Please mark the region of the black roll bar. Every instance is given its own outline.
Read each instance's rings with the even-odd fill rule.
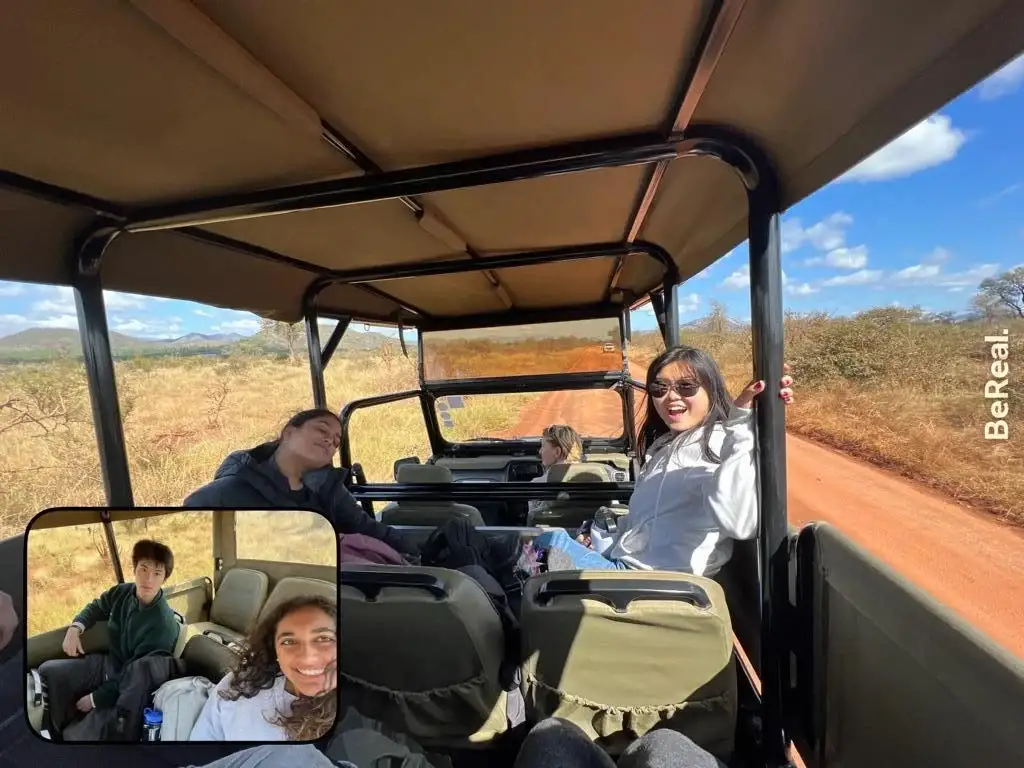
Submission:
[[[78,319],[78,325],[92,409],[92,413],[106,497],[108,505],[119,507],[130,507],[134,505],[128,461],[101,280],[99,272],[104,252],[120,231],[116,227],[104,224],[87,234],[73,253],[72,282]],[[120,572],[120,562],[115,567]]]
[[[220,195],[137,209],[125,225],[127,232],[141,232],[201,226],[217,223],[385,200],[584,171],[643,164],[673,159],[679,155],[676,141],[657,134],[644,133],[627,136],[584,141],[444,163],[426,167],[384,172],[238,194]]]
[[[573,501],[601,501],[613,497],[625,499],[632,494],[635,485],[631,482],[577,483],[540,483],[518,482],[468,483],[374,484],[369,484],[349,489],[358,500],[387,501],[416,500],[420,501],[473,500],[494,498],[499,500],[564,499],[564,493]]]

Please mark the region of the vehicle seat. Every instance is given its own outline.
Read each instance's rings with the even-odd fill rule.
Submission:
[[[593,517],[598,507],[611,505],[614,499],[611,494],[606,498],[584,501],[558,500],[546,500],[541,508],[534,510],[528,514],[527,526],[536,525],[569,528],[578,528]],[[546,483],[606,483],[614,481],[612,470],[607,464],[595,463],[556,464],[551,466],[548,471]]]
[[[468,748],[483,746],[508,729],[506,692],[502,689],[500,671],[506,650],[501,620],[482,587],[469,576],[453,570],[429,567],[341,564],[340,569],[340,679],[343,699],[366,717],[379,720],[425,746]]]
[[[186,677],[201,676],[216,684],[230,671],[234,669],[240,658],[236,652],[213,638],[205,635],[193,635],[186,644],[181,656],[186,668]]]
[[[456,518],[466,518],[473,526],[484,526],[483,516],[475,507],[446,500],[430,501],[404,500],[387,504],[381,511],[381,521],[388,525],[412,525],[436,527]],[[453,482],[452,472],[447,466],[431,465],[403,464],[398,469],[397,479],[400,484],[449,484]]]
[[[229,642],[240,643],[254,627],[258,616],[267,598],[269,581],[267,575],[260,571],[243,568],[234,568],[225,573],[211,604],[209,620],[190,625],[190,636],[196,634],[207,635],[220,640],[225,644]]]
[[[668,727],[681,732],[726,763],[732,755],[737,715],[737,686],[732,627],[722,587],[710,579],[671,571],[551,571],[527,580],[522,600],[523,680],[528,719],[533,723],[551,715],[571,720],[613,755],[655,727]]]
[[[189,625],[183,616],[179,613],[175,611],[175,616],[179,624],[179,629],[178,634],[173,651],[174,656],[180,658],[187,643],[189,635]]]
[[[293,598],[305,596],[321,596],[327,598],[332,602],[337,602],[337,584],[322,580],[305,577],[284,577],[278,581],[260,612],[258,620],[261,621],[282,603]]]

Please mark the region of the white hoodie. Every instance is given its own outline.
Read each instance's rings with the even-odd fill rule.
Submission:
[[[603,553],[610,559],[621,560],[635,568],[649,570],[676,570],[711,577],[731,558],[734,539],[748,539],[756,536],[758,520],[757,485],[755,466],[755,439],[752,410],[733,406],[727,421],[714,426],[709,446],[721,459],[720,465],[707,461],[702,454],[701,429],[674,437],[671,433],[660,438],[651,446],[629,502],[629,514],[622,519],[614,543]]]

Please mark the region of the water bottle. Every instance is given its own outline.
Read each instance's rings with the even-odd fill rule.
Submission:
[[[143,713],[143,741],[155,742],[160,740],[160,735],[163,717],[161,711],[146,707]]]

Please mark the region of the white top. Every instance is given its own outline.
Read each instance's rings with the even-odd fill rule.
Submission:
[[[616,538],[604,554],[611,559],[622,560],[632,567],[647,570],[675,570],[711,577],[731,558],[734,539],[751,539],[757,534],[758,508],[753,410],[733,407],[728,420],[714,426],[709,446],[721,459],[720,465],[707,461],[702,454],[700,429],[674,437],[671,433],[657,440],[648,452],[646,461],[639,473],[629,505],[629,514],[620,521]]]
[[[234,674],[229,672],[212,690],[190,734],[189,741],[287,741],[287,735],[283,729],[270,723],[279,711],[286,716],[291,713],[291,705],[297,698],[284,689],[286,678],[280,674],[271,688],[259,691],[253,698],[241,697],[233,701],[222,698],[219,693],[230,686]]]

